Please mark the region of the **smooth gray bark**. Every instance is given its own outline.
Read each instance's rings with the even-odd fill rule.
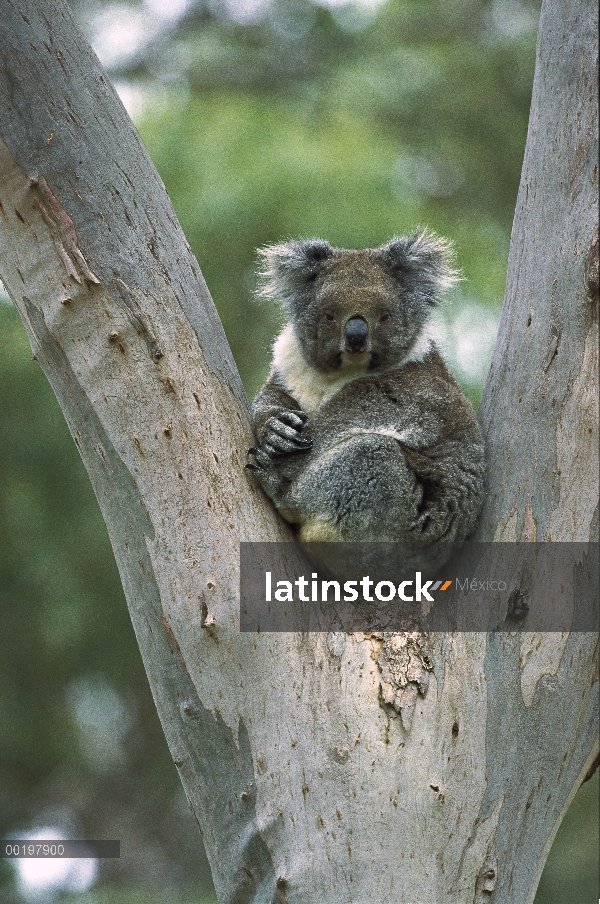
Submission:
[[[0,274],[23,319],[34,352],[53,386],[95,488],[106,521],[162,725],[205,842],[220,901],[253,904],[379,904],[384,901],[462,904],[485,901],[530,904],[552,839],[567,806],[597,754],[598,648],[596,636],[581,634],[460,634],[430,637],[434,667],[429,691],[417,707],[410,732],[379,703],[381,641],[360,633],[330,640],[319,634],[246,635],[238,633],[238,542],[287,539],[287,530],[241,468],[250,439],[245,398],[213,304],[159,179],[118,98],[61,0],[4,0],[0,37],[3,68],[0,80]],[[498,345],[480,412],[489,450],[489,494],[479,530],[480,539],[587,540],[597,528],[597,295],[590,286],[596,193],[595,9],[581,0],[549,0],[542,13],[530,131],[512,241],[507,296]]]

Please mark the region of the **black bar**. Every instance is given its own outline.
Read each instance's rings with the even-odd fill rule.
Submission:
[[[29,858],[48,859],[81,858],[120,858],[120,840],[91,840],[21,839],[19,840],[3,840],[0,844],[0,858],[19,859]]]

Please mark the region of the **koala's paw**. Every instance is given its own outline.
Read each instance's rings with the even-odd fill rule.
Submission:
[[[247,469],[252,471],[255,477],[269,497],[274,501],[280,498],[284,490],[285,480],[279,472],[275,464],[271,455],[262,448],[253,447],[248,450],[248,454],[254,456],[254,461],[250,462],[245,465]]]
[[[287,453],[306,452],[312,447],[312,442],[302,438],[301,433],[307,422],[308,417],[304,412],[282,411],[267,420],[265,435],[260,448],[273,458]]]

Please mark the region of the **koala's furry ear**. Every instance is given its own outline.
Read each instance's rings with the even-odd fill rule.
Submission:
[[[262,285],[259,293],[261,297],[278,300],[288,307],[302,288],[316,279],[325,261],[333,255],[334,250],[328,242],[319,239],[293,241],[269,246],[258,250],[261,263],[259,274]]]
[[[452,267],[454,255],[452,244],[447,240],[423,228],[409,236],[396,237],[377,250],[386,264],[405,289],[419,296],[423,302],[434,305],[438,303],[441,295],[462,278],[460,272]]]

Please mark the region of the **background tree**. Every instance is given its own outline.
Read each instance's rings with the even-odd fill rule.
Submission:
[[[374,244],[376,241],[380,240],[379,236],[374,236],[373,238],[369,237],[368,239],[364,240],[358,239],[358,241],[364,241],[370,244]],[[350,243],[355,240],[352,237],[340,240],[341,239],[336,239],[335,233],[332,238],[337,241],[349,242]],[[389,225],[388,229],[386,223],[386,230],[387,234],[397,228],[397,225]],[[299,187],[295,191],[302,189],[306,190],[305,179],[304,182],[299,183]],[[434,224],[444,231],[452,231],[449,229],[443,229],[443,226],[438,225],[438,223]],[[75,699],[85,699],[85,695],[81,696],[81,693],[79,696],[75,695]],[[240,106],[239,104],[233,108],[235,113],[239,110]],[[338,123],[334,123],[333,131],[335,132],[337,127],[339,129]],[[310,130],[306,130],[301,134],[305,135],[310,134]],[[325,97],[329,96],[329,91],[324,91],[323,93]],[[290,224],[290,232],[293,227],[295,232],[299,230]],[[409,217],[408,216],[408,205],[406,205],[406,211],[405,216]],[[327,181],[324,177],[322,185],[327,184]],[[279,237],[277,236],[272,236],[268,235],[263,238]],[[295,208],[299,211],[299,201]],[[229,121],[226,115],[225,117],[225,122]],[[431,214],[427,217],[431,222]],[[385,233],[381,237],[382,239],[386,237]],[[53,626],[56,631],[56,623],[54,623]],[[255,131],[258,133],[262,130],[258,129]],[[294,208],[293,205],[290,205],[293,212]],[[418,172],[418,170],[413,170],[413,172]],[[226,212],[226,208],[223,215],[225,215],[227,211]],[[62,632],[58,631],[56,633],[60,634]],[[315,131],[321,131],[319,128]],[[54,137],[51,141],[51,147]],[[321,126],[320,122],[316,123]],[[308,167],[312,171],[312,167]],[[64,644],[64,636],[62,641]],[[328,235],[331,236],[331,231]],[[110,704],[110,697],[109,699],[109,706]],[[217,117],[217,123],[218,121],[218,115]],[[354,179],[352,183],[354,185]],[[319,186],[320,189],[323,186]],[[415,182],[414,178],[412,181]],[[274,155],[273,157],[273,158],[277,155]],[[226,197],[224,191],[223,193]],[[235,242],[232,243],[235,245]],[[193,204],[189,206],[193,206]],[[316,229],[313,231],[317,231]],[[89,696],[88,701],[89,703]],[[226,106],[225,109],[226,112]],[[293,198],[293,192],[292,195]],[[431,175],[431,170],[430,173]],[[418,217],[421,218],[423,217]],[[50,570],[52,569],[47,569]]]

